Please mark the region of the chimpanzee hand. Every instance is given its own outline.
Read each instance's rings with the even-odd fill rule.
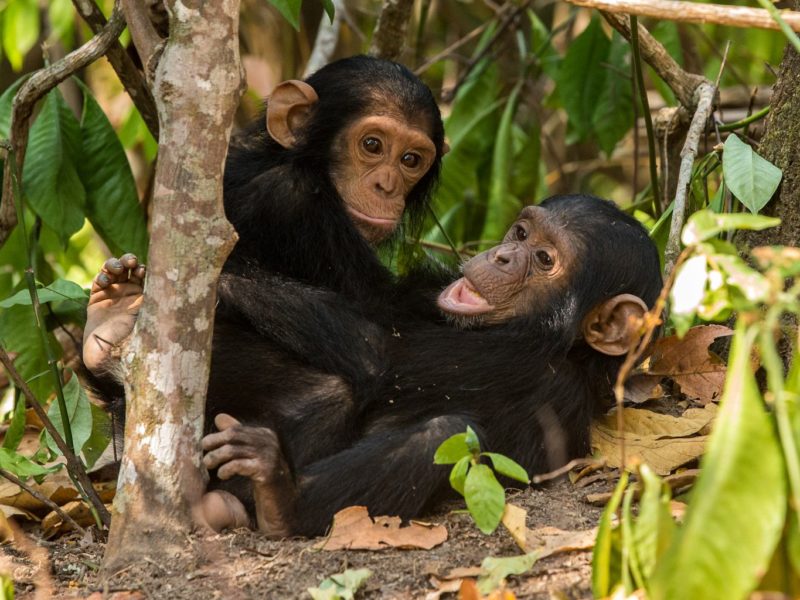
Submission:
[[[273,537],[284,537],[290,533],[290,516],[293,508],[296,491],[292,476],[282,452],[275,432],[269,428],[246,426],[227,414],[217,414],[214,422],[220,432],[206,435],[201,442],[205,453],[203,461],[208,470],[216,468],[218,477],[224,480],[239,474],[252,480],[257,522],[260,530]]]

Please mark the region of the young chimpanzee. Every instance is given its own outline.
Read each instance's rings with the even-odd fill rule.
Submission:
[[[288,403],[276,387],[269,353],[260,354],[267,362],[231,373],[236,351],[232,343],[225,368],[211,376],[257,394],[219,403],[210,395],[211,409],[225,412],[215,418],[220,431],[204,438],[205,464],[224,480],[238,475],[251,479],[257,525],[270,535],[322,534],[336,511],[352,504],[366,505],[372,513],[416,517],[449,491],[449,468],[432,464],[434,451],[444,439],[471,426],[477,433],[484,449],[506,454],[532,473],[547,470],[589,451],[589,421],[602,397],[609,395],[621,361],[635,333],[634,323],[655,301],[662,285],[657,251],[641,226],[610,203],[587,195],[555,197],[521,212],[502,244],[469,260],[460,278],[439,294],[438,305],[453,323],[449,325],[413,320],[398,323],[380,339],[381,352],[364,362],[364,388],[348,386],[333,374],[309,379],[305,399],[301,385]],[[256,331],[307,327],[303,321],[292,320],[292,307],[285,304],[279,317],[269,310],[271,289],[229,274],[224,276],[220,294],[239,293],[239,309]],[[324,325],[342,319],[358,331],[376,332],[342,301],[323,293],[294,303],[300,314],[309,315],[309,303],[315,304],[315,334],[327,343],[327,353],[349,354],[348,342],[328,333]],[[222,503],[219,491],[206,494],[217,527],[243,523],[241,505]],[[247,503],[251,489],[227,488]],[[242,341],[241,348],[254,349],[253,338]],[[256,393],[259,388],[275,391],[275,397]]]

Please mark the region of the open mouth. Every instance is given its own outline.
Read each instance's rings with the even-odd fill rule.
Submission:
[[[398,221],[395,219],[374,217],[367,215],[348,205],[345,207],[354,220],[367,224],[373,227],[385,230],[391,232],[396,228]]]
[[[487,300],[480,294],[466,277],[462,277],[451,284],[438,296],[437,303],[440,309],[449,313],[464,315],[474,315],[486,313],[494,310],[494,306],[489,304]]]

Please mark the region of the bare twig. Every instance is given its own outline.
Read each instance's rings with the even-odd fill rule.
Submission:
[[[31,117],[36,102],[57,85],[104,54],[125,28],[125,23],[117,2],[111,17],[103,31],[85,44],[55,63],[34,73],[21,87],[14,99],[11,121],[9,141],[16,155],[16,165],[23,165]],[[0,248],[4,244],[17,222],[17,218],[12,188],[12,161],[5,161],[2,197],[0,201]]]
[[[137,68],[126,51],[118,41],[114,41],[108,49],[107,57],[151,133],[157,141],[159,128],[157,112],[153,98],[141,71]],[[95,34],[99,34],[108,22],[93,0],[73,0],[73,5]]]
[[[696,157],[701,138],[705,130],[706,124],[712,111],[717,88],[709,83],[703,83],[698,88],[697,93],[698,101],[681,154],[677,188],[674,203],[670,233],[665,252],[665,270],[667,274],[671,273],[680,252],[680,236],[686,216],[687,201],[694,161]]]
[[[409,22],[415,0],[384,0],[382,10],[374,31],[369,54],[375,56],[391,60],[396,60],[400,57],[405,43],[407,26]]]
[[[431,66],[441,60],[448,57],[462,46],[479,36],[488,26],[490,22],[488,21],[474,29],[469,33],[452,44],[434,56],[418,67],[414,71],[417,76],[422,75]]]
[[[143,65],[145,76],[148,81],[152,80],[163,46],[163,41],[150,20],[150,15],[146,4],[138,0],[121,0],[124,13],[132,39]]]
[[[54,502],[35,489],[25,483],[9,472],[0,468],[0,476],[15,484],[36,499],[58,514],[62,521],[70,524],[71,526],[82,534],[86,534],[86,530],[76,522],[73,518]]]
[[[84,493],[99,515],[104,525],[109,526],[111,516],[94,488],[82,463],[68,446],[27,384],[15,368],[11,359],[2,345],[0,345],[0,362],[4,367],[14,385],[22,394],[30,408],[32,408],[54,441],[66,460],[69,474],[76,478]]]
[[[696,23],[712,23],[737,27],[768,29],[777,30],[781,28],[767,10],[736,6],[712,4],[705,4],[675,0],[567,0],[574,5],[615,13],[653,17],[663,20]],[[800,12],[789,10],[775,11],[793,31],[800,31]]]

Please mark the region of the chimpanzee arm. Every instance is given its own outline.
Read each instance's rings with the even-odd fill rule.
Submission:
[[[433,459],[436,449],[448,437],[465,431],[468,424],[474,427],[464,416],[448,415],[430,419],[405,428],[390,429],[366,436],[350,448],[309,465],[298,474],[291,530],[296,534],[311,536],[323,534],[330,525],[334,514],[347,506],[358,505],[366,506],[372,516],[397,515],[404,519],[417,517],[434,502],[452,492],[449,482],[450,465],[435,465]]]
[[[306,285],[301,282],[259,270],[244,276],[223,272],[219,284],[219,315],[242,319],[259,334],[284,351],[315,367],[344,377],[352,382],[378,374],[382,369],[383,329],[355,311],[343,297],[326,289]]]

